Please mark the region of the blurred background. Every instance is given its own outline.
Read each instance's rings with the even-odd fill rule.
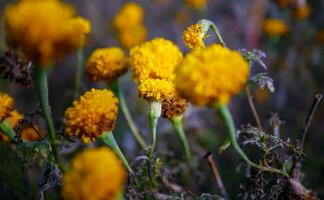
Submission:
[[[163,37],[171,40],[177,44],[185,54],[190,50],[184,46],[181,37],[182,33],[185,28],[203,18],[213,21],[217,26],[226,44],[232,49],[259,49],[265,52],[266,56],[263,60],[267,69],[256,63],[252,68],[252,75],[261,72],[266,72],[274,81],[274,92],[253,85],[251,89],[255,104],[265,130],[272,135],[272,128],[268,120],[277,112],[283,122],[280,128],[280,133],[283,140],[289,138],[293,141],[300,139],[306,118],[315,94],[320,93],[324,94],[324,0],[318,0],[208,0],[205,6],[197,7],[191,6],[183,0],[137,0],[136,2],[144,8],[144,23],[148,31],[148,40],[158,37]],[[220,155],[218,149],[227,134],[225,127],[214,111],[207,108],[199,108],[191,106],[185,115],[185,130],[197,163],[197,173],[189,187],[194,192],[200,192],[217,193],[206,162],[202,157],[208,150],[213,153],[226,188],[231,197],[235,198],[240,189],[240,184],[244,176],[244,172],[238,170],[239,158],[231,147]],[[120,8],[129,1],[121,0],[69,0],[68,2],[74,5],[80,15],[90,20],[92,25],[92,31],[85,49],[85,59],[96,48],[114,46],[120,46],[112,22],[114,17]],[[324,104],[321,103],[313,120],[305,146],[306,157],[303,166],[304,177],[303,182],[305,186],[315,191],[320,198],[324,198]],[[38,180],[34,177],[33,165],[22,169],[13,152],[2,145],[0,155],[0,196],[17,198],[34,199],[37,189]],[[65,60],[59,62],[51,72],[49,80],[50,99],[54,116],[58,127],[62,127],[62,121],[65,110],[72,102],[76,61],[75,54]],[[174,160],[180,159],[184,160],[181,147],[170,124],[167,120],[161,119],[158,128],[158,150],[165,165],[172,167],[174,173],[182,169],[174,167]],[[122,87],[131,112],[135,120],[146,140],[150,142],[150,136],[147,120],[147,102],[137,97],[136,85],[132,81],[129,72],[121,78]],[[18,110],[23,113],[33,112],[38,105],[36,95],[32,87],[27,88],[10,83],[6,80],[0,80],[0,90],[10,93],[15,99]],[[253,116],[248,104],[246,96],[242,93],[234,98],[230,106],[237,127],[249,124],[256,126]],[[125,153],[130,160],[141,154],[125,123],[122,115],[120,115],[115,133],[116,137]],[[83,92],[93,87],[103,88],[106,84],[100,83],[91,83],[85,75],[82,85]],[[5,40],[5,27],[2,21],[0,32],[0,49],[1,53],[8,50]],[[14,1],[2,0],[0,4],[1,19],[5,5]],[[207,45],[217,41],[212,33],[206,41]],[[6,163],[16,163],[9,169],[5,169]]]

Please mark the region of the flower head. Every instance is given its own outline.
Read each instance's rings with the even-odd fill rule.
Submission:
[[[100,200],[104,199],[107,200],[113,200],[117,199],[118,193],[122,192],[126,179],[126,173],[121,162],[113,152],[113,151],[107,148],[103,147],[102,148],[88,149],[78,155],[73,159],[70,170],[63,176],[63,180],[62,195],[63,199],[68,200]]]
[[[0,91],[0,122],[9,115],[10,112],[13,111],[14,107],[14,102],[13,98],[12,98],[8,95],[4,93],[1,93]]]
[[[172,42],[163,38],[157,38],[150,41],[144,43],[131,49],[130,54],[130,62],[133,76],[134,80],[138,82],[142,80],[149,79],[159,79],[174,80],[174,69],[176,65],[180,62],[183,56],[181,52],[177,46]]]
[[[144,11],[142,7],[136,3],[134,2],[128,2],[130,3],[126,3],[119,11],[115,17],[113,22],[115,27],[118,31],[125,30],[129,30],[129,27],[132,27],[142,23],[143,21],[144,15]]]
[[[295,18],[301,20],[307,18],[311,13],[311,7],[309,5],[305,4],[306,5],[301,5],[296,7],[294,10],[294,14]]]
[[[109,48],[104,48],[95,50],[90,56],[87,62],[86,67],[86,72],[89,77],[92,81],[96,81],[101,80],[108,82],[112,82],[116,80],[118,76],[122,75],[123,74],[127,71],[126,62],[126,57],[124,53],[120,48],[116,47],[111,47]]]
[[[29,0],[27,1],[19,1],[18,3],[12,4],[6,7],[4,15],[5,15],[5,21],[7,25],[9,34],[8,35],[11,42],[15,45],[21,48],[22,51],[27,58],[43,65],[50,64],[56,60],[66,55],[80,46],[80,38],[83,38],[84,33],[88,32],[88,30],[75,28],[75,26],[71,26],[71,20],[74,25],[75,21],[80,22],[80,19],[72,20],[76,18],[74,8],[68,4],[55,0]]]
[[[16,110],[12,110],[9,114],[9,115],[4,119],[8,121],[11,126],[12,127],[13,127],[18,123],[21,118],[22,120],[22,115],[17,111]],[[10,140],[10,138],[0,131],[0,141],[7,142],[11,141]]]
[[[80,47],[84,46],[87,34],[89,34],[91,30],[91,26],[90,21],[84,18],[80,17],[75,17],[68,21],[69,25],[68,25],[71,29],[71,39],[74,38],[75,40],[75,46]]]
[[[186,46],[191,49],[198,48],[204,48],[205,46],[203,39],[209,36],[205,36],[204,31],[202,27],[202,24],[198,23],[190,26],[183,32],[182,38]]]
[[[197,9],[201,9],[205,7],[206,7],[207,1],[208,0],[186,0],[186,4],[190,7]]]
[[[129,29],[121,31],[118,32],[118,39],[123,47],[129,48],[128,49],[140,44],[146,40],[147,36],[147,28],[142,24],[138,24]]]
[[[147,80],[143,80],[139,83],[138,88],[139,96],[142,97],[147,100],[152,101],[160,101],[167,98],[171,98],[174,96],[175,92],[175,88],[174,83],[167,80],[159,79],[145,79]]]
[[[77,100],[73,102],[73,106],[69,108],[65,111],[65,121],[66,131],[68,135],[75,136],[79,137],[83,143],[88,143],[95,140],[98,137],[105,131],[111,131],[115,126],[115,122],[117,117],[118,107],[118,100],[111,91],[107,90],[92,89],[87,92]]]
[[[264,21],[263,28],[264,32],[268,34],[269,35],[273,35],[280,36],[286,34],[288,31],[288,27],[286,23],[279,19],[267,19]]]
[[[174,98],[167,98],[162,101],[162,117],[169,119],[171,119],[177,116],[180,116],[187,110],[188,106],[188,101],[180,97],[176,96],[172,97]]]
[[[230,100],[232,96],[239,92],[246,82],[249,75],[249,68],[248,64],[240,53],[236,51],[233,51],[217,44],[214,44],[203,49],[197,49],[188,54],[176,68],[176,77],[175,82],[177,91],[179,95],[199,106],[206,105],[210,105],[216,103],[223,104],[227,104]]]

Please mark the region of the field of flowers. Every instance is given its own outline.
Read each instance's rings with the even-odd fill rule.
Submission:
[[[324,90],[324,0],[318,0],[90,0],[1,0],[0,7],[0,200],[41,199],[90,200],[214,200],[230,199],[249,200],[314,200],[324,198],[324,134],[324,105],[321,101]]]

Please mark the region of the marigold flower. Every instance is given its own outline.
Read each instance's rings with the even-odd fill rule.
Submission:
[[[181,116],[187,109],[189,105],[187,100],[177,96],[172,97],[174,98],[167,98],[162,101],[162,117],[169,119],[171,119],[177,116]]]
[[[246,82],[249,75],[249,68],[248,64],[240,53],[229,49],[217,44],[214,44],[203,49],[197,49],[188,54],[176,68],[176,77],[175,82],[177,91],[179,95],[199,106],[208,105],[216,103],[225,105],[229,102],[232,96],[239,92]]]
[[[76,17],[68,21],[68,27],[72,28],[71,29],[71,39],[75,39],[74,44],[75,42],[75,46],[80,47],[84,46],[84,44],[86,39],[86,35],[90,33],[91,29],[91,26],[90,21],[84,18],[80,17]]]
[[[186,4],[190,7],[197,9],[201,9],[205,7],[206,7],[207,3],[207,0],[186,0]]]
[[[133,47],[142,43],[146,40],[147,36],[147,29],[144,25],[140,24],[138,24],[129,29],[121,31],[117,34],[118,39],[122,46],[128,49]]]
[[[4,93],[1,93],[0,91],[0,122],[9,115],[9,114],[14,108],[14,102],[13,98],[12,98],[8,95]]]
[[[121,162],[113,152],[113,151],[104,147],[100,147],[102,148],[88,149],[78,155],[73,159],[70,170],[63,176],[63,180],[62,195],[63,199],[68,200],[100,200],[104,199],[109,200],[116,200],[119,192],[122,192],[126,179],[127,174],[126,173]]]
[[[311,8],[310,6],[306,4],[306,5],[299,6],[294,9],[294,15],[296,19],[301,20],[307,18],[311,13]]]
[[[21,118],[22,120],[22,115],[17,111],[16,110],[12,110],[9,114],[4,120],[7,120],[12,127],[13,127],[18,123]],[[11,141],[10,140],[10,138],[0,131],[0,141],[7,142]]]
[[[75,26],[71,26],[71,20],[76,18],[77,22],[81,20],[75,16],[74,8],[68,4],[55,0],[29,0],[27,1],[20,1],[17,3],[7,6],[4,13],[8,31],[8,35],[11,42],[21,48],[22,51],[27,58],[43,65],[50,64],[56,60],[65,56],[80,46],[80,38],[88,31],[86,26],[85,29],[75,29]]]
[[[65,112],[65,123],[67,135],[76,136],[84,143],[88,143],[95,140],[98,137],[105,131],[110,131],[114,129],[117,116],[118,108],[118,100],[111,91],[105,89],[101,90],[97,89],[92,89],[81,96],[79,100],[75,100],[72,107],[68,108]]]
[[[127,30],[131,27],[137,26],[137,25],[142,23],[143,21],[144,15],[144,11],[142,7],[138,4],[134,2],[128,2],[130,3],[126,3],[119,11],[115,17],[113,22],[115,27],[118,31]]]
[[[274,35],[279,36],[286,34],[288,31],[288,27],[286,23],[279,19],[278,19],[270,18],[272,19],[267,19],[264,21],[263,28],[264,32],[270,35]]]
[[[139,83],[138,88],[139,96],[145,98],[146,100],[153,101],[160,101],[167,98],[171,98],[174,96],[175,92],[175,88],[174,83],[167,80],[159,79],[145,79],[147,80],[143,80]]]
[[[183,32],[182,38],[186,46],[191,49],[198,48],[204,48],[205,46],[203,39],[208,38],[205,35],[201,24],[194,24],[190,26]]]
[[[130,54],[130,62],[133,76],[134,80],[138,82],[142,80],[149,79],[159,79],[174,80],[174,69],[177,64],[181,61],[183,56],[182,53],[176,45],[172,42],[163,38],[157,38],[150,41],[144,43],[131,49]]]
[[[289,5],[290,1],[291,0],[276,0],[276,3],[280,6],[285,7]]]
[[[110,83],[116,80],[117,77],[123,74],[127,71],[126,61],[127,61],[126,57],[124,53],[120,48],[116,47],[111,47],[109,48],[103,48],[95,50],[90,56],[86,64],[86,72],[89,77],[92,81],[95,81],[102,80]]]

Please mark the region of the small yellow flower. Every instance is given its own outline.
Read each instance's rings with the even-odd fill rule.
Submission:
[[[183,115],[183,114],[187,109],[189,105],[187,100],[177,96],[172,97],[174,98],[167,98],[162,101],[162,117],[169,119],[171,119],[175,117]]]
[[[68,200],[115,200],[118,198],[118,194],[123,191],[123,189],[126,179],[127,174],[126,173],[121,162],[114,153],[110,149],[103,147],[100,148],[88,149],[78,155],[73,159],[70,170],[63,176],[63,180],[62,195],[63,199]]]
[[[286,23],[279,19],[270,18],[265,20],[263,26],[263,31],[269,35],[281,36],[282,35],[286,34],[288,31],[288,27]]]
[[[84,33],[88,30],[82,29],[83,30],[75,29],[71,24],[71,20],[76,18],[74,8],[68,4],[55,0],[29,0],[27,1],[19,1],[6,7],[4,12],[6,25],[7,24],[9,40],[15,45],[21,48],[22,51],[27,58],[44,66],[52,63],[56,60],[65,56],[80,46],[80,38],[83,38]],[[80,21],[77,17],[76,21]]]
[[[204,48],[205,46],[203,39],[204,39],[208,36],[204,36],[204,33],[201,24],[194,24],[190,26],[183,32],[182,38],[186,46],[191,49],[198,48]]]
[[[90,21],[84,18],[80,17],[76,17],[68,21],[68,25],[67,25],[71,30],[71,35],[70,37],[75,39],[75,46],[80,47],[84,46],[87,34],[89,34],[91,30],[91,26]]]
[[[311,13],[311,8],[310,6],[306,4],[307,5],[302,5],[295,8],[294,11],[294,15],[296,19],[301,20],[307,18]]]
[[[98,137],[105,131],[111,131],[114,129],[117,116],[118,108],[118,100],[111,91],[105,89],[101,90],[97,89],[91,89],[91,91],[86,92],[80,99],[73,102],[73,106],[69,108],[65,111],[65,119],[66,133],[71,136],[76,136],[84,143],[88,143],[95,140]]]
[[[1,93],[0,91],[0,122],[9,115],[10,112],[13,111],[14,107],[14,102],[13,98],[12,98],[8,95],[4,93]]]
[[[186,4],[190,7],[197,9],[201,9],[205,7],[206,7],[207,3],[207,0],[186,0]]]
[[[12,127],[13,127],[18,123],[21,118],[22,120],[22,116],[18,111],[14,110],[9,113],[9,115],[4,119],[8,121],[11,126]],[[0,141],[7,142],[11,141],[10,140],[10,138],[5,135],[5,134],[0,131]]]
[[[146,40],[147,36],[147,29],[144,25],[140,24],[138,24],[129,29],[125,30],[119,32],[117,36],[118,36],[118,40],[119,40],[122,46],[128,49],[133,47],[142,43]]]
[[[176,45],[172,42],[163,38],[157,38],[150,41],[144,43],[131,49],[130,54],[130,61],[132,72],[133,77],[136,82],[147,79],[159,79],[174,80],[174,69],[177,64],[181,61],[183,57],[182,53]]]
[[[128,2],[130,3],[126,3],[119,11],[115,17],[113,22],[116,29],[119,31],[127,30],[134,26],[138,26],[137,25],[142,23],[143,21],[144,15],[144,11],[142,7],[138,4],[134,2]]]
[[[214,44],[203,49],[197,49],[188,54],[176,68],[176,76],[175,83],[178,94],[184,98],[199,106],[208,105],[216,103],[225,105],[230,101],[231,97],[240,91],[248,79],[249,73],[249,67],[247,63],[239,52],[228,49],[217,44]]]
[[[120,48],[116,47],[112,47],[108,48],[103,48],[95,50],[90,56],[86,64],[86,72],[89,77],[92,81],[97,81],[102,80],[110,83],[116,80],[118,76],[119,76],[123,74],[127,71],[127,68],[126,63],[127,59],[124,53]]]
[[[175,88],[174,83],[171,82],[167,80],[157,79],[145,79],[147,80],[143,80],[139,83],[138,88],[139,96],[142,97],[147,100],[152,101],[160,101],[167,98],[171,98],[174,96],[175,92]]]

